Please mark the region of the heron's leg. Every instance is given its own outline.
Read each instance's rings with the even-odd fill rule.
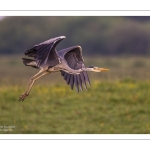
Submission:
[[[49,74],[51,72],[44,72],[44,73],[37,77],[31,78],[29,84],[27,88],[27,91],[25,92],[28,96],[29,95],[29,91],[30,92],[33,85],[35,81],[45,75]]]
[[[48,72],[44,71],[43,74],[42,73],[39,77],[38,75],[43,72],[41,71],[39,72],[35,75],[32,77],[31,78],[27,87],[27,89],[25,93],[24,94],[20,96],[19,101],[23,101],[29,94],[33,85],[35,81],[45,75],[49,74],[51,72]]]
[[[30,80],[33,78],[34,78],[40,74],[46,71],[46,69],[41,69],[38,73],[31,77]]]

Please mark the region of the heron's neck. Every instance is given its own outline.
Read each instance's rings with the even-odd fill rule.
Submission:
[[[87,71],[92,71],[93,73],[94,69],[92,68],[85,68],[82,70]]]
[[[80,74],[82,71],[82,69],[80,69],[76,70],[71,68],[67,65],[65,67],[60,65],[60,68],[66,72],[67,72],[71,74]]]

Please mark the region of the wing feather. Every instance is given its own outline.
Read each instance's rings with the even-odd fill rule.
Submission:
[[[81,79],[85,89],[87,90],[87,87],[85,78],[83,72],[81,72],[80,75]]]
[[[74,75],[75,83],[77,92],[79,92],[79,85],[77,77],[77,75]]]
[[[64,76],[65,72],[64,71],[60,71],[62,76]]]
[[[70,78],[71,74],[68,74],[67,77],[66,81],[69,86],[70,80]]]
[[[25,54],[26,55],[30,57],[34,57],[35,61],[36,61],[37,67],[45,66],[46,67],[52,67],[58,64],[59,64],[59,60],[58,55],[55,49],[55,48],[57,45],[64,37],[58,37],[56,38],[50,39],[34,46],[34,47],[26,51]]]
[[[83,72],[85,79],[90,87],[91,87],[91,86],[88,75],[86,72]]]
[[[81,91],[83,91],[82,82],[80,75],[75,75],[77,76],[78,84],[80,88]]]
[[[76,70],[80,69],[85,68],[84,63],[84,61],[82,57],[81,50],[79,46],[74,46],[76,47],[71,47],[69,50],[69,48],[62,50],[59,52],[57,53],[59,54],[64,57],[64,58],[67,62],[68,66],[72,69]],[[69,74],[68,72],[62,71],[61,70],[61,74],[64,78],[65,79],[67,84],[70,85],[70,86],[73,91],[74,84],[76,87],[76,89],[79,93],[80,89],[82,91],[83,89],[83,85],[86,90],[87,90],[87,82],[90,88],[91,87],[90,82],[88,75],[86,71],[83,71],[79,74]]]
[[[68,74],[65,74],[64,77],[65,80],[67,80],[67,78]]]
[[[74,75],[71,75],[70,78],[70,83],[69,83],[72,90],[73,90],[74,84]]]

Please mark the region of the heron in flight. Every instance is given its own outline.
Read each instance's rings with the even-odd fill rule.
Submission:
[[[36,45],[32,48],[26,51],[25,54],[29,57],[33,57],[33,59],[26,58],[22,58],[23,62],[26,66],[30,66],[35,68],[40,69],[40,71],[32,77],[31,77],[25,93],[20,96],[19,101],[22,101],[28,96],[35,81],[43,76],[53,72],[57,72],[60,71],[62,76],[63,76],[66,81],[66,82],[70,86],[72,90],[74,85],[79,93],[79,90],[83,90],[83,85],[86,90],[87,88],[87,83],[90,87],[90,83],[87,71],[100,72],[105,71],[109,71],[109,69],[92,66],[86,68],[84,62],[82,55],[82,50],[80,46],[74,46],[61,50],[57,52],[56,49],[57,44],[61,41],[67,37],[63,36],[58,36],[60,37],[53,38]]]

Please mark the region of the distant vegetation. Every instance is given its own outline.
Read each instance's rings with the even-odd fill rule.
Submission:
[[[58,45],[58,49],[62,49],[70,46],[77,45],[82,46],[84,54],[89,55],[101,54],[102,55],[114,55],[131,54],[146,55],[150,53],[150,23],[149,18],[141,17],[101,17],[103,16],[97,17],[79,17],[81,16],[61,17],[57,16],[57,17],[25,17],[7,17],[0,22],[0,54],[23,54],[25,50],[26,50],[38,43],[53,37],[64,35],[68,38]]]

